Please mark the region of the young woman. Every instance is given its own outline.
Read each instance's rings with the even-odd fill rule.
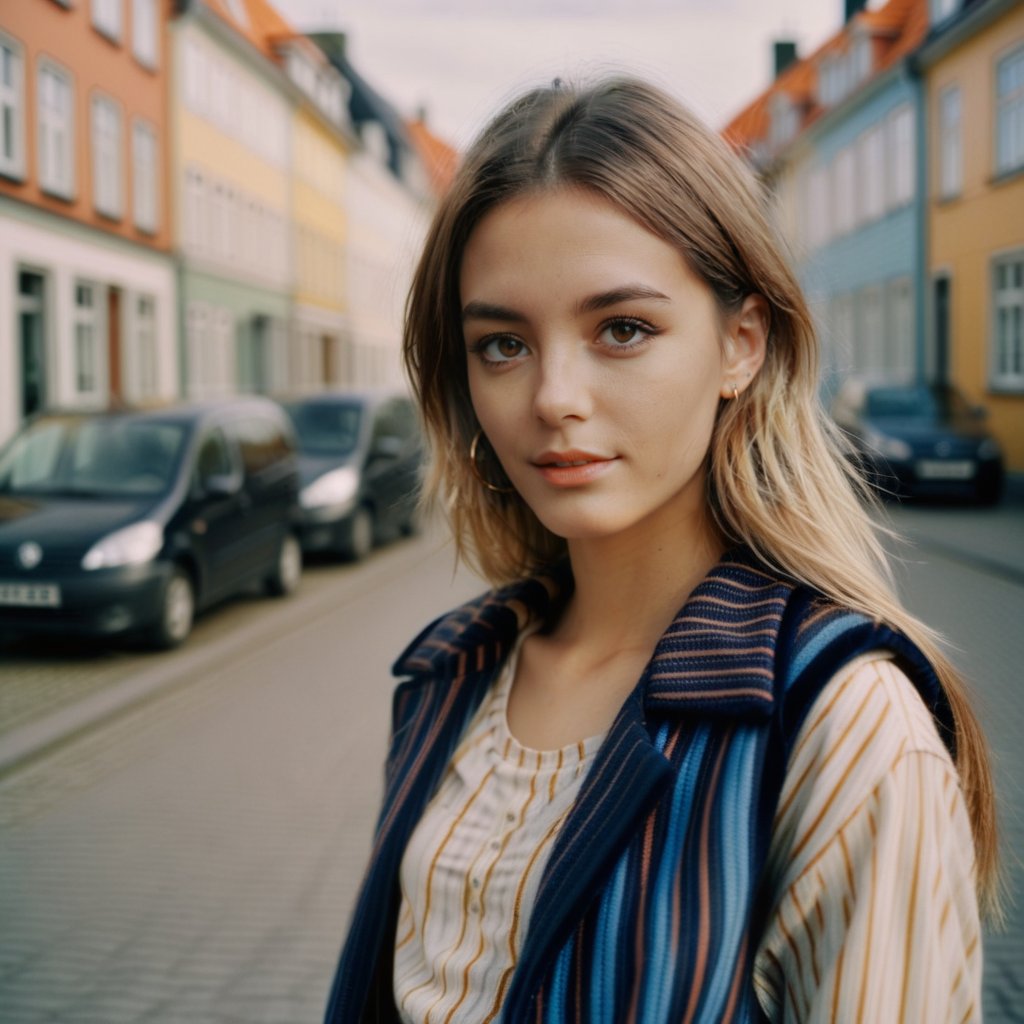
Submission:
[[[471,149],[433,224],[409,299],[405,355],[436,457],[428,491],[444,498],[458,546],[498,588],[429,626],[400,657],[384,803],[368,870],[328,1005],[328,1021],[474,1022],[891,1021],[964,1021],[980,1018],[979,893],[991,902],[996,872],[992,790],[983,741],[960,682],[929,631],[899,605],[857,482],[816,402],[817,348],[810,315],[767,219],[759,188],[722,142],[667,96],[640,82],[614,79],[579,92],[557,85],[525,95],[500,114]]]

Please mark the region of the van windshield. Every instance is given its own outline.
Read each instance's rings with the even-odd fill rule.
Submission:
[[[290,403],[286,407],[295,425],[300,453],[311,455],[345,456],[352,453],[358,444],[363,414],[363,406],[349,402],[343,403],[315,401]]]
[[[160,495],[170,488],[182,454],[186,431],[183,425],[119,416],[107,418],[49,417],[37,420],[16,436],[0,455],[0,493],[117,497],[148,497]]]

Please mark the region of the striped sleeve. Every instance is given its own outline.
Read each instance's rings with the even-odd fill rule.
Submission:
[[[971,832],[957,774],[928,712],[910,681],[894,663],[877,654],[856,660],[830,681],[815,703],[797,739],[774,824],[768,868],[775,903],[755,958],[754,981],[759,1001],[772,1022],[980,1022],[981,951]]]

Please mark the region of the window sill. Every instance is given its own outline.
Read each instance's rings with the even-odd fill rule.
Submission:
[[[994,188],[1024,178],[1024,163],[1014,168],[996,173],[989,179],[989,185]]]
[[[963,193],[959,191],[945,195],[936,195],[933,199],[933,203],[936,207],[945,208],[957,205],[963,198]]]
[[[0,166],[0,178],[20,184],[26,183],[26,177],[24,167],[8,167]]]
[[[1024,381],[1017,383],[1002,383],[989,381],[987,388],[987,396],[991,398],[1005,398],[1024,397]]]
[[[120,47],[122,42],[120,30],[113,30],[103,26],[93,23],[93,29],[103,38],[114,46]]]
[[[159,72],[159,63],[155,58],[151,60],[138,54],[133,51],[133,56],[136,63],[145,71],[156,76]]]
[[[73,189],[66,189],[41,183],[40,190],[45,196],[65,202],[70,204],[76,202],[76,196]]]

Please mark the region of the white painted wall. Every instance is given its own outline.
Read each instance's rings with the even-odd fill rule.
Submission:
[[[360,386],[405,386],[400,360],[403,312],[414,265],[419,256],[430,212],[420,199],[398,182],[370,149],[351,154],[348,181],[348,325],[352,348],[353,383]]]
[[[84,404],[76,389],[74,358],[74,287],[78,279],[99,285],[101,308],[105,310],[105,289],[114,286],[122,289],[121,325],[122,380],[126,398],[131,399],[135,368],[129,351],[135,295],[152,295],[156,304],[156,397],[173,399],[178,393],[177,316],[174,269],[171,259],[115,239],[98,241],[88,230],[72,224],[48,223],[43,215],[25,213],[18,205],[0,200],[0,444],[20,425],[21,365],[18,313],[18,272],[23,268],[43,274],[46,280],[45,340],[47,369],[47,405]],[[106,336],[104,332],[99,347],[99,391],[88,400],[95,405],[109,400]]]

